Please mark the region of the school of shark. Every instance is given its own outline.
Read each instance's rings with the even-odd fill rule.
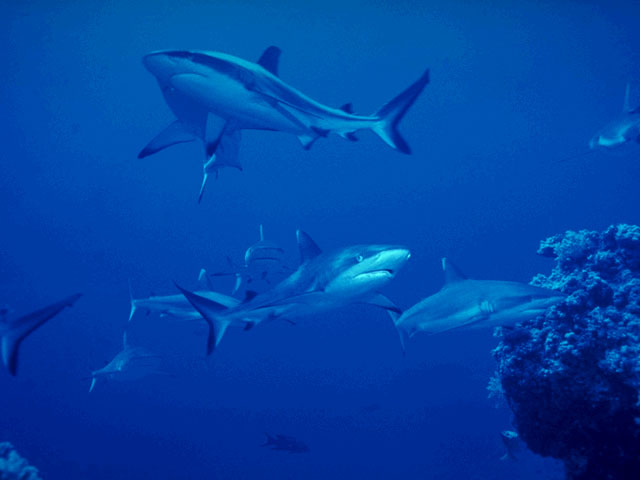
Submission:
[[[298,266],[286,265],[283,247],[267,240],[260,224],[258,241],[248,247],[241,263],[228,258],[228,264],[210,274],[203,268],[197,278],[198,288],[192,290],[166,280],[171,293],[134,298],[132,285],[128,325],[142,313],[171,319],[177,325],[198,324],[204,327],[201,355],[213,355],[229,328],[244,331],[282,321],[294,323],[303,318],[321,318],[323,314],[352,304],[384,311],[398,331],[403,351],[407,348],[407,340],[417,334],[439,335],[456,329],[509,328],[543,314],[566,297],[563,293],[515,281],[469,279],[448,258],[441,259],[445,282],[441,289],[407,308],[401,308],[382,292],[411,258],[410,246],[375,244],[336,246],[323,250],[309,234],[299,229],[295,233],[300,260]],[[349,141],[357,141],[357,131],[370,130],[391,148],[403,154],[411,154],[411,149],[398,130],[400,122],[431,81],[428,68],[413,83],[370,115],[355,114],[350,103],[337,108],[321,104],[279,78],[280,49],[270,45],[255,63],[225,53],[197,50],[167,50],[151,52],[143,57],[143,66],[155,77],[164,99],[175,118],[140,151],[138,158],[144,158],[180,143],[200,141],[203,145],[201,186],[197,199],[201,202],[210,176],[217,178],[224,167],[242,170],[239,146],[242,130],[262,130],[293,134],[307,150],[319,139],[335,134]],[[8,307],[0,309],[0,335],[3,364],[11,375],[17,375],[19,345],[33,332],[53,328],[44,325],[80,300],[78,293],[21,316],[15,316]],[[121,350],[105,366],[91,371],[89,392],[96,390],[96,384],[114,381],[134,381],[147,375],[166,374],[162,369],[162,356],[131,344],[124,329]],[[630,85],[627,84],[622,111],[587,143],[590,149],[614,149],[629,143],[640,143],[640,108],[630,105]],[[266,444],[278,449],[304,450],[289,439],[269,436]],[[227,293],[214,290],[212,278],[234,277],[234,287]]]

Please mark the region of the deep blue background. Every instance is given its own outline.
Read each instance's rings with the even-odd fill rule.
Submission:
[[[296,327],[276,322],[247,332],[230,331],[212,359],[203,360],[204,340],[192,328],[139,317],[130,330],[131,341],[179,354],[166,365],[178,378],[153,377],[134,383],[100,383],[90,396],[85,377],[118,352],[129,309],[128,279],[137,295],[173,292],[172,278],[193,288],[199,268],[221,269],[228,254],[239,261],[263,222],[267,237],[286,248],[290,265],[296,262],[294,230],[302,227],[327,249],[358,243],[398,243],[410,246],[414,257],[385,292],[404,308],[441,288],[440,256],[450,256],[472,277],[526,281],[552,265],[535,255],[539,239],[567,229],[600,229],[617,222],[640,223],[640,147],[613,156],[597,153],[567,161],[560,161],[585,150],[590,136],[621,110],[625,83],[634,81],[636,103],[640,103],[640,9],[631,2],[601,1],[271,2],[91,2],[2,2],[0,13],[2,172],[0,179],[0,301],[23,313],[80,290],[86,297],[24,342],[18,378],[0,372],[0,439],[9,439],[49,478],[438,478],[442,479],[557,478],[558,466],[533,458],[514,464],[498,461],[503,452],[498,432],[511,426],[509,409],[487,399],[486,384],[495,367],[489,351],[495,343],[489,331],[414,338],[403,358],[393,326],[381,311],[361,305],[302,321]],[[245,132],[240,150],[245,172],[223,171],[198,207],[196,200],[201,178],[201,145],[180,145],[142,161],[135,158],[141,147],[173,119],[154,80],[139,61],[147,51],[170,48],[211,49],[254,60],[270,44],[282,47],[281,78],[318,100],[334,106],[350,101],[360,113],[371,113],[431,67],[433,79],[400,126],[415,154],[403,157],[366,132],[356,144],[332,136],[305,152],[294,137],[271,132]],[[290,455],[259,448],[264,432],[296,435],[312,448],[307,455]]]

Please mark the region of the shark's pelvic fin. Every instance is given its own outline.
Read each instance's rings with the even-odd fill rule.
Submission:
[[[18,350],[21,343],[29,334],[62,311],[64,308],[72,306],[83,294],[75,294],[60,301],[34,312],[14,320],[8,323],[8,330],[2,337],[1,346],[2,354],[2,358],[11,375],[15,376],[17,372],[18,354]]]
[[[137,157],[141,159],[153,154],[170,146],[180,143],[190,142],[195,140],[195,136],[185,129],[184,125],[180,122],[176,120],[158,134],[141,150]]]
[[[318,246],[315,242],[308,234],[301,230],[297,230],[296,234],[298,246],[301,258],[301,263],[305,263],[307,261],[316,257],[322,253],[321,249]]]
[[[223,136],[227,122],[223,118],[208,112],[206,123],[205,132],[205,153],[207,159],[211,159],[215,154],[219,144]]]
[[[202,316],[209,326],[209,331],[207,343],[207,355],[211,354],[222,338],[226,330],[230,323],[230,321],[220,317],[220,313],[227,309],[227,307],[219,303],[186,290],[176,284],[177,287],[191,304]]]
[[[460,269],[447,258],[442,258],[442,266],[445,277],[445,285],[468,279],[467,278],[466,275],[463,274]]]
[[[269,46],[262,54],[257,63],[265,69],[277,77],[279,68],[279,58],[281,53],[281,49],[275,46]]]
[[[411,150],[409,146],[399,133],[398,128],[399,123],[414,102],[429,82],[429,70],[427,69],[420,78],[405,90],[378,110],[374,115],[380,119],[373,127],[373,131],[386,143],[393,148],[405,154],[410,154]]]

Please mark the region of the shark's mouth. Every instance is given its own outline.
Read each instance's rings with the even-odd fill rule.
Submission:
[[[381,269],[377,270],[374,270],[362,273],[357,275],[356,278],[363,278],[369,277],[367,278],[384,277],[393,277],[395,273],[392,269]]]

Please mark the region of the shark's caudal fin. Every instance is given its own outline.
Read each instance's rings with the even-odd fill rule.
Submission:
[[[10,322],[6,322],[7,330],[1,340],[2,359],[10,374],[15,376],[17,371],[18,349],[22,341],[32,332],[47,321],[55,316],[65,308],[73,305],[83,294],[75,294],[60,301],[37,311],[19,318]]]
[[[219,303],[186,290],[176,284],[176,286],[191,304],[202,316],[209,326],[209,331],[207,345],[207,355],[211,354],[222,338],[231,321],[221,318],[220,313],[227,309],[227,307]]]
[[[91,393],[95,386],[96,382],[96,376],[92,377],[90,386],[89,393]]]
[[[196,139],[194,135],[186,130],[181,122],[175,121],[157,135],[142,149],[138,155],[140,159],[144,158],[168,147],[180,143],[190,142]]]
[[[411,106],[429,82],[429,70],[427,69],[420,78],[405,90],[387,103],[374,114],[381,119],[372,128],[375,133],[386,143],[393,148],[405,154],[410,154],[411,150],[409,146],[399,133],[398,128],[398,124]]]

